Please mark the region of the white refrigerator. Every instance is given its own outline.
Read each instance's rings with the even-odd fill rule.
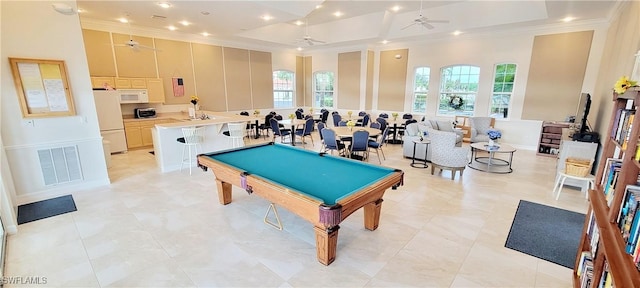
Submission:
[[[110,142],[110,153],[127,152],[127,146],[119,97],[119,91],[93,90],[98,119],[100,129],[103,139]]]

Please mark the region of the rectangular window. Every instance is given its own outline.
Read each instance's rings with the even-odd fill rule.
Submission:
[[[333,99],[334,91],[334,76],[332,72],[315,72],[314,75],[313,88],[314,86],[314,107],[325,107],[334,108],[334,97]]]
[[[491,98],[490,109],[489,113],[491,117],[498,118],[508,118],[509,108],[514,86],[517,64],[498,64],[495,68],[495,72],[493,89],[493,93]]]
[[[294,107],[294,73],[289,71],[278,70],[273,72],[274,101],[274,108],[290,108]]]
[[[420,113],[426,113],[426,106],[427,98],[430,76],[430,67],[418,67],[415,71],[414,87],[413,106],[412,111]]]
[[[438,108],[438,115],[451,115],[474,116],[475,102],[478,88],[480,68],[476,66],[462,65],[445,67],[441,69],[441,80],[439,101]]]

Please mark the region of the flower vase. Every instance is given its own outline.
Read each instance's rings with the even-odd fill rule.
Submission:
[[[489,139],[488,145],[489,147],[493,147],[496,146],[495,140],[493,139]]]
[[[193,104],[194,108],[194,118],[197,118],[198,105],[197,104]]]

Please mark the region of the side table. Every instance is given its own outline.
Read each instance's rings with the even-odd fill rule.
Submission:
[[[428,167],[427,161],[427,157],[428,147],[430,143],[430,140],[426,139],[418,139],[412,141],[413,143],[413,151],[412,162],[409,166],[416,168],[421,168],[423,169]],[[425,147],[425,155],[424,159],[418,159],[422,161],[423,162],[416,162],[416,146],[419,144],[423,144]]]

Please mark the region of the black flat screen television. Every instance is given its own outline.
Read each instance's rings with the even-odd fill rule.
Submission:
[[[580,99],[576,114],[576,118],[575,119],[576,123],[580,125],[579,128],[579,133],[582,134],[590,130],[587,124],[587,119],[589,112],[591,104],[591,97],[589,93],[581,93]]]

